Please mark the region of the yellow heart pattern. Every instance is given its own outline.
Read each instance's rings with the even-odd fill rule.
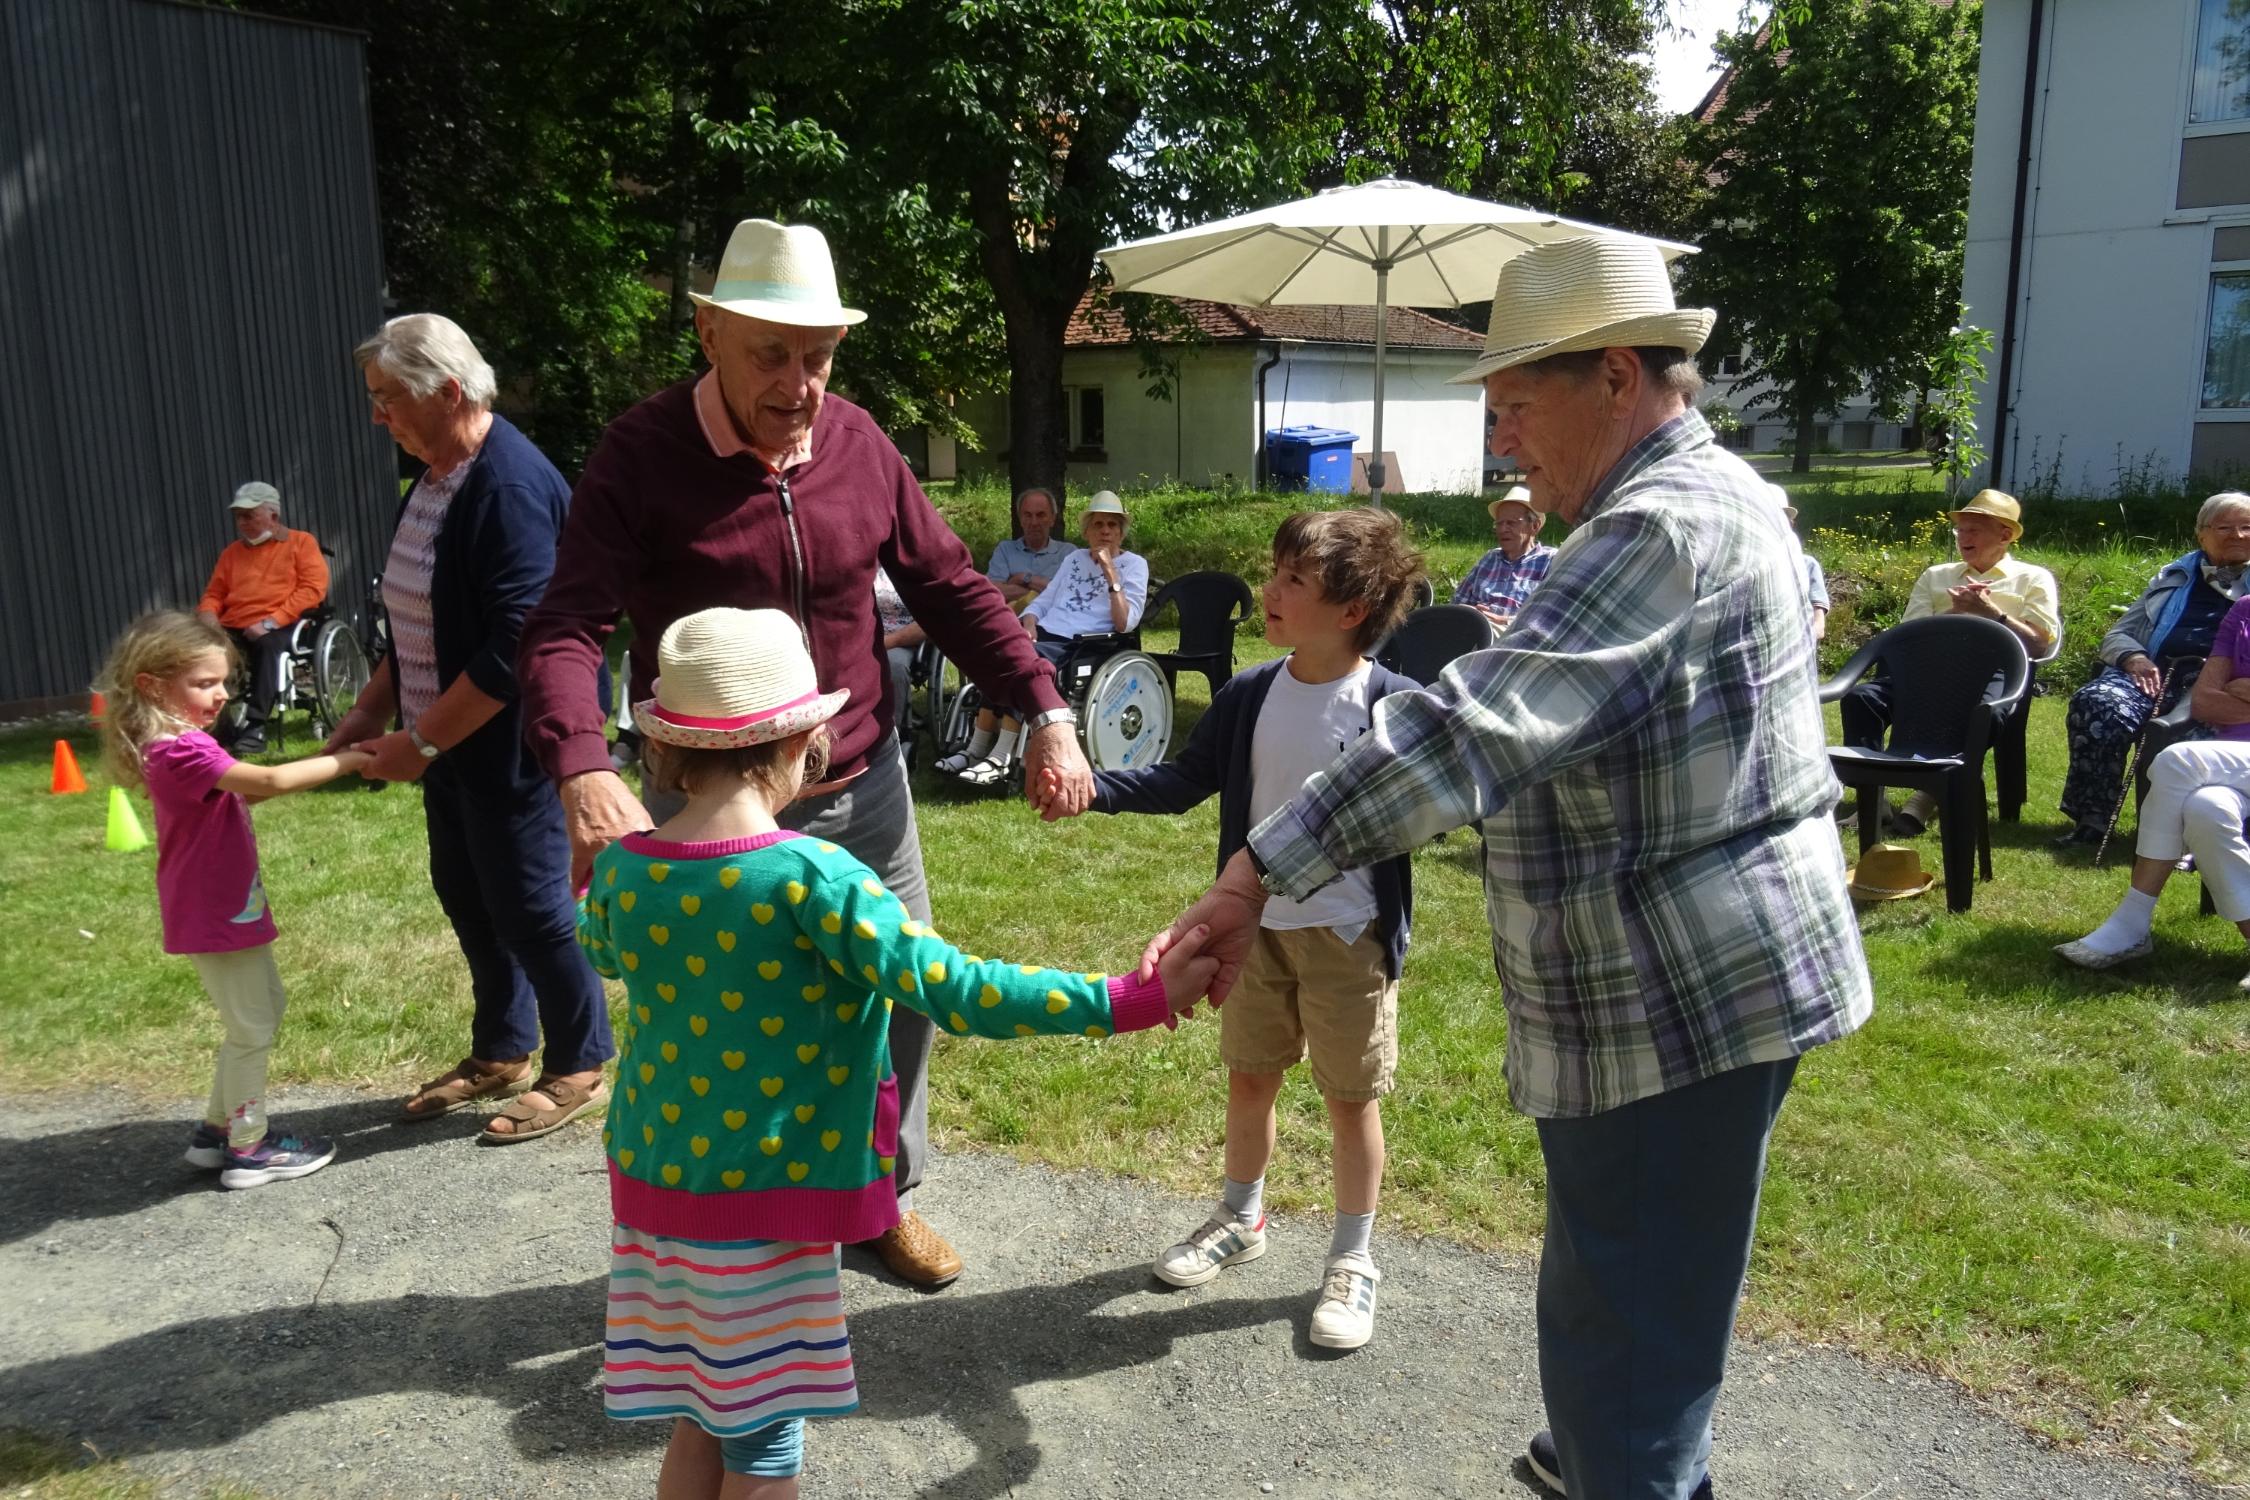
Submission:
[[[651,863],[647,868],[647,872],[651,880],[661,884],[665,881],[668,876],[670,868],[667,863]]]
[[[706,1137],[699,1135],[691,1138],[690,1148],[693,1155],[700,1158],[707,1154],[710,1148],[710,1140]]]
[[[820,924],[823,930],[833,935],[840,933],[842,926],[842,920],[839,913],[832,912],[822,916]]]
[[[638,1070],[640,1079],[643,1085],[652,1082],[656,1070],[654,1064],[644,1063],[640,1064]]]
[[[607,886],[614,887],[616,883],[616,870],[613,865],[606,873],[605,882]]]
[[[677,1061],[678,1049],[675,1043],[667,1041],[660,1046],[660,1054],[665,1062],[669,1063]]]
[[[719,874],[719,881],[723,889],[731,890],[739,881],[742,873],[738,867],[729,866],[722,869]]]
[[[793,1161],[787,1165],[787,1174],[792,1182],[802,1182],[810,1172],[809,1164],[803,1162]]]
[[[1034,1028],[1026,1024],[1019,1023],[1014,1027],[1017,1037],[1030,1037],[1037,1034]]]
[[[745,997],[740,991],[722,991],[720,997],[722,1004],[729,1012],[738,1011],[744,1002]]]
[[[884,889],[878,881],[868,878],[861,883],[862,889],[870,896],[880,898],[885,894]]]
[[[628,950],[621,950],[619,955],[622,965],[629,971],[637,971],[639,960],[637,954]]]
[[[710,1079],[706,1076],[691,1076],[689,1081],[691,1089],[699,1098],[708,1095],[711,1084]]]
[[[662,1169],[661,1174],[663,1181],[669,1186],[676,1186],[681,1179],[682,1173],[681,1168],[675,1164],[666,1164]]]
[[[944,982],[947,976],[947,969],[943,962],[933,960],[924,968],[924,977],[927,982],[934,984]]]
[[[836,1086],[841,1086],[849,1076],[850,1070],[848,1066],[837,1065],[827,1068],[827,1076],[830,1083]]]
[[[729,1050],[721,1054],[722,1063],[730,1071],[738,1071],[746,1064],[746,1054],[738,1050]]]
[[[795,1106],[794,1114],[799,1123],[810,1123],[816,1112],[815,1106],[808,1104]]]
[[[911,969],[901,970],[897,978],[900,990],[910,992],[914,990],[918,982],[915,973]]]
[[[653,1126],[644,1124],[642,1131],[644,1145],[653,1145],[655,1132]]]
[[[775,909],[772,905],[765,903],[753,903],[750,910],[754,921],[760,925],[770,924],[775,914]]]
[[[664,946],[668,944],[670,933],[668,927],[663,925],[651,925],[647,930],[650,940],[659,946]]]
[[[1085,1029],[1084,1034],[1090,1038],[1100,1039],[1108,1034],[1105,1028],[1097,1024],[1090,1024]]]
[[[637,1088],[628,1085],[625,1091],[628,1099],[628,1104],[637,1104]]]
[[[796,1049],[796,1054],[801,1063],[809,1064],[819,1056],[820,1048],[818,1044],[801,1044]]]
[[[824,984],[817,984],[802,987],[800,992],[802,999],[809,1003],[816,1003],[824,997],[826,991]]]
[[[620,1167],[629,1170],[634,1162],[636,1153],[629,1148],[618,1151],[618,1160]]]
[[[857,1003],[843,1003],[836,1008],[836,1014],[839,1021],[848,1023],[855,1017],[860,1007]]]
[[[729,1189],[740,1189],[746,1179],[746,1175],[741,1169],[731,1169],[722,1171],[721,1178],[723,1185]]]
[[[668,982],[660,982],[656,987],[659,997],[666,1002],[670,1003],[676,1000],[677,990],[675,986]]]
[[[799,882],[792,880],[785,885],[785,895],[791,905],[801,904],[808,892],[807,887]]]
[[[823,1133],[820,1139],[823,1149],[827,1151],[834,1151],[841,1142],[841,1132],[831,1129]]]
[[[778,1016],[771,1016],[760,1019],[760,1028],[763,1033],[770,1037],[778,1035],[784,1027],[783,1017]]]
[[[760,1139],[759,1144],[761,1151],[770,1156],[778,1155],[783,1143],[779,1137],[769,1136]]]
[[[767,960],[759,962],[758,971],[761,978],[770,982],[779,978],[783,967],[779,960]]]
[[[830,967],[836,974],[841,975],[845,973],[844,967],[841,961],[833,958],[829,960]]]
[[[637,893],[629,889],[619,894],[617,900],[619,908],[624,912],[628,913],[632,912],[637,902]]]
[[[715,934],[717,943],[723,952],[731,954],[735,949],[737,941],[737,936],[734,932],[727,930],[720,930]]]
[[[879,1156],[878,1165],[881,1172],[887,1175],[893,1172],[895,1168],[895,1157],[889,1156]]]
[[[948,1023],[957,1033],[966,1033],[969,1029],[969,1023],[958,1011],[949,1014]]]
[[[810,936],[800,933],[793,940],[794,947],[804,951],[811,951],[814,946]]]
[[[692,1033],[699,1038],[705,1035],[708,1029],[708,1023],[705,1017],[698,1015],[691,1015],[689,1019],[689,1027]]]
[[[644,1004],[636,1004],[635,1013],[639,1021],[644,1025],[649,1023],[652,1018],[652,1010]]]
[[[778,1096],[784,1085],[783,1079],[776,1077],[766,1077],[760,1079],[760,1087],[763,1093],[769,1098]]]
[[[996,986],[987,983],[982,988],[979,995],[979,1005],[985,1008],[991,1008],[1000,1004],[1003,996]]]
[[[693,977],[700,977],[705,973],[707,966],[706,960],[699,955],[688,955],[685,960],[685,966]]]
[[[732,1131],[739,1131],[747,1123],[747,1115],[745,1111],[739,1110],[728,1110],[723,1112],[722,1119],[727,1128]]]
[[[665,1102],[660,1107],[660,1112],[668,1124],[677,1124],[681,1114],[681,1107],[675,1102]]]
[[[1059,1014],[1068,1008],[1070,1002],[1067,996],[1058,990],[1050,990],[1047,995],[1046,1008],[1050,1014]]]
[[[684,894],[680,899],[680,907],[684,915],[692,917],[699,913],[701,902],[698,896],[691,894]]]
[[[869,920],[863,918],[856,921],[854,925],[854,933],[862,939],[873,940],[878,934],[875,925]]]

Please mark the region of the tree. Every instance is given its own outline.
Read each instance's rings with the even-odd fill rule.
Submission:
[[[1787,413],[1796,431],[1794,468],[1809,469],[1816,421],[1865,387],[1885,409],[1901,409],[1922,387],[1925,371],[1955,324],[1965,232],[1980,15],[1975,0],[1839,0],[1792,14],[1784,48],[1757,30],[1721,37],[1716,49],[1731,70],[1725,105],[1690,133],[1690,157],[1715,180],[1703,209],[1702,252],[1682,269],[1683,292],[1718,309],[1725,338],[1705,350],[1706,368],[1737,347],[1748,348],[1744,375],[1771,384],[1752,404]]]

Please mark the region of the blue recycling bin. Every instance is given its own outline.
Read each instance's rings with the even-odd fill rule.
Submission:
[[[1358,435],[1349,431],[1312,425],[1302,425],[1269,430],[1266,434],[1269,482],[1277,489],[1347,494],[1351,488],[1353,447]]]

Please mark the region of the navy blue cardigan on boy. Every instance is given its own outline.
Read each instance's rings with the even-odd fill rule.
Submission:
[[[1096,771],[1093,810],[1104,813],[1185,813],[1217,793],[1221,800],[1217,865],[1221,867],[1246,844],[1250,826],[1253,729],[1275,674],[1284,668],[1284,658],[1246,668],[1221,687],[1177,758],[1141,770],[1121,772]],[[1379,907],[1373,928],[1385,951],[1387,977],[1398,979],[1412,919],[1410,858],[1402,855],[1369,867]],[[1421,685],[1370,663],[1369,705],[1394,692],[1417,691]]]

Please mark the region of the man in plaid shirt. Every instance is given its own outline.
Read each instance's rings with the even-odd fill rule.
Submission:
[[[1476,608],[1502,630],[1507,629],[1529,595],[1548,575],[1556,549],[1535,540],[1545,519],[1532,503],[1529,488],[1516,484],[1488,506],[1498,544],[1471,568],[1454,590],[1452,602]]]
[[[1759,479],[1719,446],[1690,404],[1710,311],[1675,308],[1664,263],[1652,246],[1584,239],[1529,250],[1501,271],[1485,358],[1460,378],[1485,381],[1495,448],[1522,461],[1534,499],[1573,527],[1542,584],[1498,647],[1459,659],[1428,692],[1392,695],[1367,734],[1264,823],[1173,933],[1210,922],[1222,996],[1268,891],[1296,896],[1471,821],[1483,825],[1489,913],[1509,1024],[1506,1063],[1512,1102],[1536,1119],[1548,1176],[1548,1220],[1537,1304],[1543,1393],[1552,1430],[1532,1439],[1530,1462],[1551,1486],[1587,1500],[1685,1500],[1709,1495],[1710,1423],[1750,1249],[1768,1138],[1802,1053],[1855,1031],[1872,1012],[1871,989],[1830,813],[1841,792],[1829,768],[1794,548]]]

